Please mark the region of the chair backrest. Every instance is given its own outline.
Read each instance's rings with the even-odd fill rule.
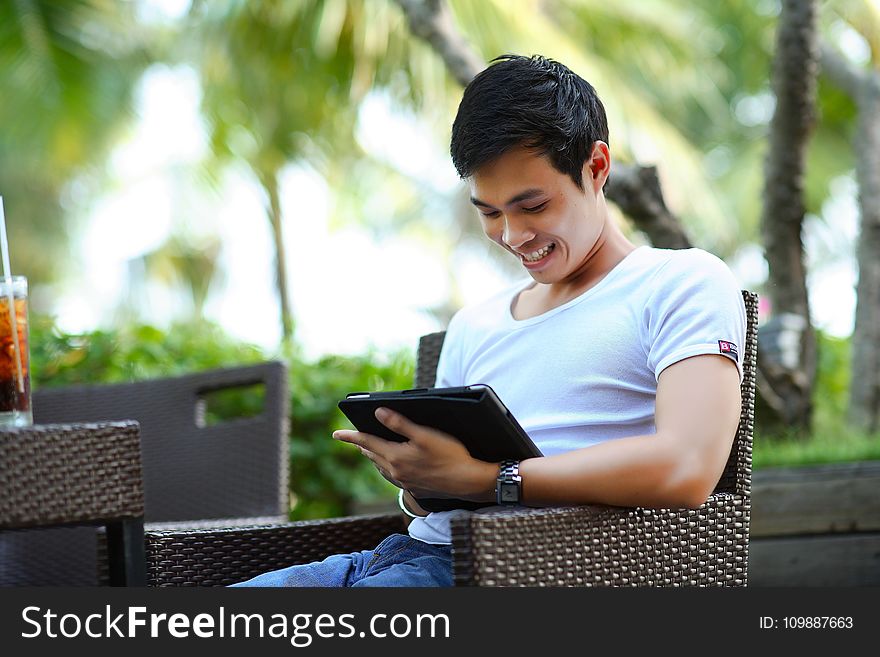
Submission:
[[[744,377],[741,386],[741,416],[735,440],[725,468],[715,488],[715,493],[735,493],[750,496],[751,486],[751,465],[755,410],[758,302],[758,296],[743,289],[742,294],[745,307],[747,323],[745,344],[743,349],[742,362]],[[419,342],[416,365],[415,387],[431,387],[435,384],[437,366],[446,331],[424,335]]]
[[[286,368],[283,363],[274,361],[256,365],[213,370],[182,376],[121,384],[52,388],[34,391],[32,404],[35,423],[86,422],[129,419],[140,423],[146,522],[160,522],[273,516],[286,518],[288,503],[288,404]],[[265,386],[264,405],[260,414],[208,424],[204,421],[205,398],[209,393],[255,385]]]
[[[754,431],[758,341],[757,336],[758,310],[758,294],[743,290],[743,296],[747,323],[746,328],[745,344],[742,355],[743,379],[741,386],[741,415],[736,437],[724,471],[715,488],[715,492],[728,492],[750,497],[751,491],[752,457],[753,435]]]
[[[102,525],[106,527],[105,558],[98,568],[106,573],[111,585],[145,585],[146,565],[144,551],[144,507],[138,424],[134,422],[38,426],[0,430],[0,552],[0,586],[31,584],[60,585],[67,582],[54,571],[57,556],[63,559],[70,549],[70,544],[56,540],[60,525],[65,537],[85,526]],[[95,579],[95,531],[85,531],[92,543],[91,584]]]

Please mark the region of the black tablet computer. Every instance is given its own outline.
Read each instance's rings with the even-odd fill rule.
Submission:
[[[441,430],[460,439],[474,458],[492,462],[508,459],[524,459],[543,455],[489,385],[479,384],[470,386],[449,388],[423,388],[386,392],[361,392],[348,394],[338,405],[340,409],[358,430],[399,442],[407,439],[392,431],[379,422],[374,415],[376,408],[385,407],[398,412],[414,422]],[[494,504],[452,499],[416,498],[420,505],[430,511],[457,509],[474,509]]]

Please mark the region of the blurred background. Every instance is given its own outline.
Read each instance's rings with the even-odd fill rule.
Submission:
[[[504,53],[539,54],[558,59],[594,84],[608,111],[614,167],[611,209],[635,242],[667,246],[696,245],[726,260],[744,287],[761,295],[761,370],[754,467],[880,458],[877,415],[880,404],[880,273],[867,271],[880,255],[880,4],[875,0],[693,2],[682,0],[1,0],[0,5],[0,177],[14,273],[30,278],[33,387],[132,380],[273,358],[287,361],[291,378],[291,505],[293,518],[338,516],[391,498],[392,491],[363,458],[328,437],[345,423],[335,403],[350,390],[410,388],[418,336],[443,329],[454,311],[524,276],[486,241],[448,156],[449,132],[464,83],[494,57]],[[655,230],[660,219],[672,226],[671,234]]]

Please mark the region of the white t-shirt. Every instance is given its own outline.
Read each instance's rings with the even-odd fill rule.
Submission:
[[[535,317],[515,321],[510,307],[517,294],[532,283],[522,281],[481,303],[463,308],[450,321],[439,361],[435,385],[439,387],[487,384],[492,387],[544,455],[548,456],[620,438],[655,433],[654,419],[657,378],[666,367],[694,355],[721,354],[736,361],[742,379],[741,359],[746,323],[740,285],[724,262],[700,249],[666,250],[642,246],[630,253],[594,286],[573,300]],[[409,526],[410,536],[427,542],[449,544],[451,511],[430,513],[429,517],[414,519]]]

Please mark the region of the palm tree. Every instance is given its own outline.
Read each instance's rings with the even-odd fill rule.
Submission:
[[[276,279],[284,339],[290,341],[293,331],[285,260],[284,219],[287,208],[281,208],[279,176],[286,165],[303,159],[329,177],[335,168],[360,155],[354,136],[358,103],[371,89],[384,88],[418,106],[433,96],[425,81],[438,79],[441,66],[433,61],[426,49],[408,40],[400,14],[388,2],[309,0],[294,2],[259,0],[251,2],[200,3],[193,6],[186,34],[193,36],[195,58],[204,86],[203,111],[208,120],[212,150],[220,163],[236,158],[246,162],[265,194],[266,210],[274,238]]]
[[[0,89],[4,90],[0,111],[0,192],[4,196],[14,269],[38,282],[56,278],[67,251],[67,221],[84,189],[88,189],[89,179],[81,175],[90,168],[97,175],[121,128],[130,120],[134,86],[150,59],[135,20],[135,8],[129,3],[110,3],[97,0],[30,0],[0,3]],[[71,191],[72,180],[79,179],[79,187]]]

